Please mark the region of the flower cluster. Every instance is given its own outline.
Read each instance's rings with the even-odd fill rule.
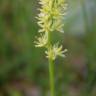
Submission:
[[[50,49],[50,50],[44,52],[48,55],[45,57],[50,58],[53,60],[54,60],[58,57],[57,56],[65,57],[64,53],[67,52],[67,49],[63,50],[61,49],[63,48],[62,45],[60,46],[57,44],[56,44],[51,48]]]
[[[67,3],[66,5],[65,0],[40,0],[39,4],[41,5],[41,8],[37,10],[41,11],[40,12],[36,18],[38,19],[38,22],[37,22],[40,27],[39,33],[40,31],[40,37],[37,37],[37,41],[35,41],[36,47],[46,47],[48,43],[48,37],[49,39],[48,34],[50,32],[58,31],[63,33],[64,32],[63,29],[63,25],[64,27],[63,21],[62,23],[64,17],[62,16],[64,16],[66,12],[65,11],[67,7]],[[53,47],[49,49],[51,50],[46,51],[47,57],[49,58],[53,58],[53,60],[55,60],[57,56],[64,56],[62,57],[66,56],[64,54],[66,50],[62,51],[62,46],[59,47],[58,44],[56,44],[52,46]]]
[[[38,2],[42,5],[41,8],[40,10],[39,8],[40,14],[38,14],[38,17],[36,17],[39,21],[38,20],[38,25],[42,28],[38,31],[41,32],[46,32],[57,31],[55,30],[62,32],[63,32],[63,28],[62,30],[63,25],[62,21],[63,17],[64,16],[66,12],[65,12],[67,5],[65,2],[65,0],[40,0],[40,2]]]
[[[46,45],[48,41],[48,35],[46,34],[42,34],[41,32],[40,37],[36,37],[37,41],[33,42],[36,44],[35,47],[41,47],[46,46]]]

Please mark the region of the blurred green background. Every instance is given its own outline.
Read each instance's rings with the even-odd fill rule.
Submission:
[[[34,45],[35,36],[38,35],[38,30],[39,28],[36,22],[38,21],[35,18],[39,12],[36,10],[41,6],[37,4],[39,0],[0,0],[0,96],[49,96],[49,81],[48,66],[48,62],[46,58],[45,59],[44,49],[40,48],[35,48]],[[55,63],[55,74],[56,96],[96,96],[96,63],[96,0],[66,0],[68,4],[67,14],[64,18],[64,25],[65,23],[64,29],[65,33],[63,34],[53,32],[53,41],[55,41],[59,40],[68,51],[66,55],[66,58],[58,58]],[[83,93],[85,94],[80,94]]]

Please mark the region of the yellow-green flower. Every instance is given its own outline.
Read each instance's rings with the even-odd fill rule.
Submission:
[[[45,57],[50,58],[53,60],[55,60],[58,56],[65,57],[65,54],[63,54],[67,52],[67,49],[64,49],[64,51],[62,45],[60,46],[57,44],[54,45],[54,46],[47,51],[45,53],[48,55]]]
[[[64,17],[62,16],[65,15],[66,11],[65,13],[66,9],[66,6],[67,8],[65,1],[66,0],[40,0],[39,4],[40,3],[41,4],[41,8],[39,9],[40,13],[38,16],[39,17],[35,17],[40,21],[38,21],[38,25],[42,28],[38,31],[41,32],[47,32],[56,31],[54,30],[58,31],[63,32],[63,24],[64,26],[63,22],[62,22]]]
[[[48,37],[47,36],[49,35],[45,34],[40,34],[40,37],[36,37],[37,41],[33,42],[35,43],[35,47],[42,47],[46,46],[46,45],[48,41]]]

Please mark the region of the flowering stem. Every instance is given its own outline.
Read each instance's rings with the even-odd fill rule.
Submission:
[[[64,52],[65,54],[66,50],[63,51],[63,49],[62,51],[63,47],[58,45],[57,43],[53,45],[52,43],[51,36],[52,34],[50,33],[57,31],[63,32],[62,31],[63,27],[62,24],[63,26],[62,22],[63,16],[64,13],[63,14],[62,9],[64,9],[65,12],[66,7],[65,9],[66,6],[63,8],[63,5],[65,5],[65,0],[40,0],[39,4],[41,4],[40,13],[37,18],[38,19],[38,23],[37,21],[38,25],[42,28],[38,31],[43,33],[40,33],[40,37],[38,37],[36,43],[35,41],[36,45],[34,46],[38,47],[42,47],[47,48],[47,51],[44,52],[48,55],[46,57],[48,58],[49,64],[49,70],[50,86],[50,90],[51,96],[55,96],[55,87],[54,80],[55,82],[54,77],[54,62],[55,60],[58,56],[65,57]]]

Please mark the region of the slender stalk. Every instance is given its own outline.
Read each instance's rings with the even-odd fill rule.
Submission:
[[[55,91],[54,78],[54,63],[52,59],[49,59],[49,71],[50,83],[50,92],[51,96],[55,96]]]
[[[54,77],[54,60],[53,62],[52,58],[50,58],[48,59],[49,63],[49,76],[50,88],[50,96],[55,96],[55,90]],[[51,46],[51,32],[48,32],[48,49],[50,52]]]
[[[54,62],[52,58],[50,58],[48,59],[49,63],[49,76],[50,82],[49,80],[50,84],[50,96],[55,96],[55,90],[54,77]],[[52,46],[50,45],[52,45],[51,42],[51,32],[48,32],[48,48],[49,52]],[[53,2],[51,6],[51,10],[53,8],[55,4],[55,0],[53,0]],[[52,23],[53,25],[53,17],[51,15]]]

